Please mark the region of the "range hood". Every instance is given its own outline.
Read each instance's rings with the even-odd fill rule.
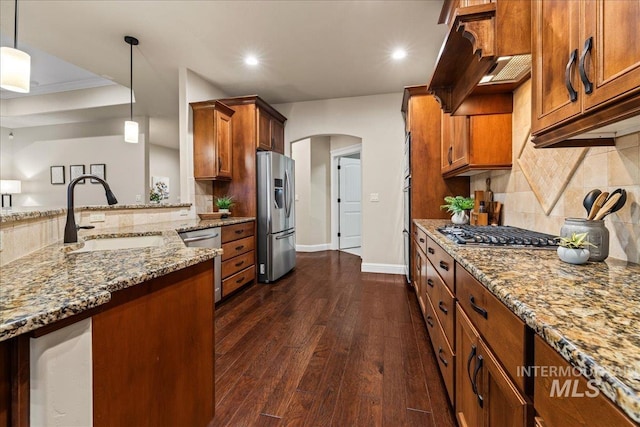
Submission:
[[[439,24],[447,23],[451,27],[442,46],[434,72],[428,87],[429,92],[434,95],[445,112],[454,113],[467,97],[473,94],[511,92],[529,77],[531,68],[531,1],[496,0],[491,3],[462,7],[458,7],[463,0],[445,0]]]

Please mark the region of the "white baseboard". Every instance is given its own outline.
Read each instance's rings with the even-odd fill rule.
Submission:
[[[299,252],[316,252],[329,250],[331,249],[331,245],[332,244],[328,243],[327,244],[309,245],[296,245],[296,251]]]
[[[368,263],[361,263],[361,272],[379,273],[390,274],[405,275],[404,265],[390,264]]]

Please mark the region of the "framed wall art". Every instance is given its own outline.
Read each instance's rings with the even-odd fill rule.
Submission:
[[[52,185],[61,185],[65,184],[65,166],[51,166],[50,169],[50,181]]]
[[[90,167],[90,174],[92,174],[97,176],[104,180],[106,180],[106,165],[104,164],[91,164]],[[95,180],[96,179],[92,179],[89,181],[93,184],[99,184],[99,181]]]
[[[84,174],[85,172],[85,165],[70,165],[70,180],[72,180]],[[80,181],[78,181],[78,184],[85,184],[87,180],[83,179]]]

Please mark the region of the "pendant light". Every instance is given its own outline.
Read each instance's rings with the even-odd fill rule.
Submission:
[[[138,123],[133,120],[133,53],[132,53],[134,45],[138,45],[139,41],[135,37],[129,36],[125,36],[124,39],[126,43],[130,45],[130,121],[125,121],[124,134],[124,138],[125,142],[132,143],[138,143]]]
[[[7,90],[22,93],[29,93],[30,89],[30,55],[23,51],[17,49],[18,7],[17,0],[15,0],[14,27],[14,47],[0,47],[0,87]]]

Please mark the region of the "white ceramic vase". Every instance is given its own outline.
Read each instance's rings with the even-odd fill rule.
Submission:
[[[469,221],[469,217],[466,212],[467,211],[461,211],[452,215],[451,220],[454,224],[460,225],[465,224]]]
[[[576,249],[559,246],[557,250],[558,255],[561,260],[568,263],[577,265],[586,263],[589,259],[590,255],[589,249],[585,248]]]
[[[229,209],[225,209],[219,208],[218,211],[219,213],[224,214],[229,214],[230,212],[230,210]]]

